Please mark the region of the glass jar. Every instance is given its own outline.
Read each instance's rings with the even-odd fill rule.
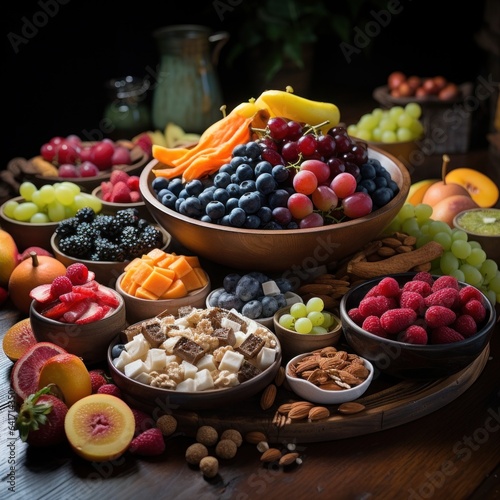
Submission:
[[[218,53],[227,40],[229,35],[225,33],[210,34],[209,28],[197,25],[174,25],[157,30],[153,34],[156,40],[160,55],[159,69],[153,91],[152,114],[154,128],[163,130],[170,121],[190,133],[201,133],[213,123],[223,117],[220,108],[223,102],[219,81],[214,67],[217,62]],[[212,51],[209,43],[216,43]]]
[[[146,100],[150,83],[148,79],[130,76],[125,76],[127,77],[109,80],[106,85],[110,95],[110,101],[106,107],[104,114],[106,122],[106,126],[109,130],[108,136],[114,140],[123,139],[131,139],[139,133],[147,131],[150,127],[151,122],[149,106]]]

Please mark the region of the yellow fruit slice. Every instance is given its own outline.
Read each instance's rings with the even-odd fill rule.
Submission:
[[[84,459],[91,461],[106,461],[113,460],[121,456],[128,448],[133,438],[135,427],[135,419],[132,411],[126,403],[117,397],[107,394],[92,394],[76,402],[68,411],[64,423],[66,435],[73,450]]]
[[[3,338],[2,343],[2,347],[5,354],[10,360],[14,362],[22,356],[29,348],[37,343],[37,341],[33,333],[31,326],[30,317],[21,320],[8,329]]]
[[[485,208],[493,207],[497,203],[500,194],[496,183],[486,175],[479,171],[471,168],[463,167],[449,171],[446,175],[445,180],[448,183],[453,183],[458,184],[466,188],[472,198],[480,207]]]

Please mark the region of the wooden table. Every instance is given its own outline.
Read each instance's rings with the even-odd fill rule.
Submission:
[[[160,457],[141,459],[126,455],[112,463],[90,463],[76,457],[67,446],[47,450],[31,449],[20,441],[12,427],[16,415],[13,396],[9,389],[9,374],[11,363],[2,352],[0,358],[1,395],[0,404],[1,438],[1,498],[71,499],[158,497],[156,498],[203,499],[303,498],[356,499],[500,499],[500,328],[497,323],[490,345],[489,357],[481,374],[465,392],[442,407],[415,420],[380,431],[332,441],[296,444],[303,463],[289,468],[267,467],[259,461],[260,454],[254,445],[243,443],[234,459],[220,462],[219,476],[211,480],[204,479],[199,471],[186,463],[184,456],[186,447],[194,441],[190,436],[176,436],[168,440],[166,453]],[[452,166],[468,166],[485,172],[497,182],[499,176],[487,154],[483,151],[464,155],[452,155]],[[414,180],[440,176],[441,157],[432,156],[412,174]],[[0,312],[0,334],[22,317],[7,303]],[[277,445],[288,447],[289,442]]]

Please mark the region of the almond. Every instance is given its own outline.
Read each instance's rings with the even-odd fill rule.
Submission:
[[[262,394],[260,402],[260,405],[263,410],[266,410],[270,408],[274,403],[276,397],[277,391],[277,387],[273,384],[268,385]]]
[[[245,435],[245,439],[248,443],[257,445],[259,443],[263,441],[267,441],[267,436],[263,433],[259,431],[250,431]]]
[[[279,406],[277,411],[281,414],[284,415],[288,415],[289,412],[292,407],[293,403],[285,403]]]
[[[345,402],[347,403],[342,403],[338,408],[339,412],[346,415],[353,414],[363,411],[366,407],[363,404],[355,402]]]
[[[274,462],[279,460],[282,456],[282,454],[280,450],[275,448],[269,448],[268,450],[264,451],[259,459],[263,462]]]
[[[293,420],[299,420],[307,418],[310,410],[315,404],[305,401],[300,402],[293,403],[293,404],[288,413],[288,417]]]
[[[308,414],[308,419],[312,421],[321,420],[329,417],[330,416],[330,412],[328,408],[319,406],[318,406],[311,408]]]
[[[280,458],[279,461],[279,465],[282,466],[286,466],[291,464],[294,463],[299,456],[300,455],[296,452],[289,452],[291,453],[287,453]]]
[[[279,387],[282,385],[286,378],[285,372],[285,368],[282,366],[280,366],[276,374],[274,382],[277,387]]]

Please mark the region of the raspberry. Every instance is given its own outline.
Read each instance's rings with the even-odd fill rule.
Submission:
[[[430,273],[426,272],[419,272],[411,279],[414,281],[422,281],[427,283],[431,286],[433,285],[434,279]]]
[[[396,334],[404,330],[414,323],[417,318],[417,314],[413,309],[407,308],[402,308],[398,309],[392,309],[384,312],[380,318],[380,323],[383,328],[390,334]]]
[[[88,268],[82,263],[75,263],[69,265],[66,270],[66,275],[71,281],[72,285],[81,285],[87,282],[88,276]]]
[[[89,371],[92,387],[92,392],[93,394],[97,393],[99,388],[104,385],[108,383],[108,381],[103,371],[99,369],[95,369]]]
[[[103,199],[109,198],[111,196],[113,184],[109,181],[104,181],[102,182],[101,183],[101,195]]]
[[[467,285],[461,289],[460,288],[459,295],[460,305],[466,304],[469,300],[473,299],[483,302],[483,297],[480,291],[475,287],[471,285]]]
[[[135,408],[131,408],[135,421],[135,428],[134,437],[149,429],[156,427],[155,422],[151,416],[143,411]]]
[[[424,298],[425,307],[429,307],[433,305],[438,305],[443,306],[448,308],[452,308],[457,306],[459,302],[459,291],[453,288],[443,288],[436,291]]]
[[[381,280],[377,286],[379,294],[388,297],[398,297],[400,293],[400,287],[398,281],[394,278],[390,277],[386,277]]]
[[[381,327],[380,322],[380,317],[372,315],[367,317],[366,317],[362,324],[362,329],[377,336],[385,338],[387,337],[387,332]]]
[[[425,308],[424,299],[419,293],[410,291],[402,292],[399,302],[400,307],[405,308],[410,308],[414,310],[419,315],[423,315]]]
[[[486,315],[486,310],[482,302],[476,299],[471,299],[461,307],[461,312],[464,314],[469,314],[476,322],[476,324],[481,322],[485,319]]]
[[[73,286],[71,280],[66,276],[57,276],[52,282],[50,288],[50,293],[52,297],[57,298],[64,294],[72,291]]]
[[[111,196],[111,201],[114,203],[131,203],[130,194],[130,190],[126,183],[127,182],[119,181],[113,185],[113,188]]]
[[[129,445],[129,450],[132,454],[146,456],[153,456],[162,454],[165,449],[165,443],[163,435],[160,429],[154,427],[146,430],[134,438]]]
[[[110,179],[111,184],[114,185],[118,183],[119,182],[124,182],[126,185],[128,181],[130,176],[125,172],[124,171],[119,169],[116,169],[111,172]]]
[[[431,331],[430,338],[432,344],[442,344],[451,343],[459,341],[464,340],[464,337],[458,332],[452,328],[448,326],[443,326],[435,329]]]
[[[97,393],[102,394],[108,394],[112,395],[121,399],[122,397],[122,393],[119,387],[112,383],[106,383],[98,388]]]
[[[364,297],[360,302],[358,308],[361,315],[365,318],[371,315],[374,315],[379,317],[386,311],[397,306],[396,302],[392,299],[381,295],[378,296]]]
[[[353,322],[359,326],[361,326],[364,319],[364,316],[362,316],[359,310],[359,308],[355,307],[356,308],[351,308],[348,312],[349,317]]]
[[[462,314],[457,317],[455,321],[451,326],[453,328],[462,335],[466,338],[470,337],[477,332],[477,326],[476,322],[472,316],[468,314]]]
[[[138,192],[139,190],[139,180],[140,180],[139,176],[133,175],[131,175],[126,182],[130,190]]]
[[[437,328],[443,326],[448,326],[452,324],[456,319],[456,315],[454,311],[446,307],[438,305],[433,305],[428,308],[425,312],[424,318],[429,328]]]
[[[402,292],[408,291],[412,291],[418,293],[424,297],[428,296],[431,292],[431,285],[424,281],[411,280],[405,283],[402,288]]]
[[[427,332],[425,328],[419,325],[411,325],[398,337],[398,341],[413,344],[417,344],[426,345],[428,342],[428,336]]]
[[[136,203],[142,201],[142,197],[140,192],[136,191],[131,191],[130,194],[130,199],[132,203]]]
[[[365,297],[377,296],[380,295],[378,289],[378,285],[376,285],[369,289],[368,291],[365,295]]]
[[[455,277],[451,276],[444,275],[437,278],[432,286],[432,291],[434,292],[441,289],[446,288],[453,288],[457,290],[459,290],[459,285],[458,281]]]

